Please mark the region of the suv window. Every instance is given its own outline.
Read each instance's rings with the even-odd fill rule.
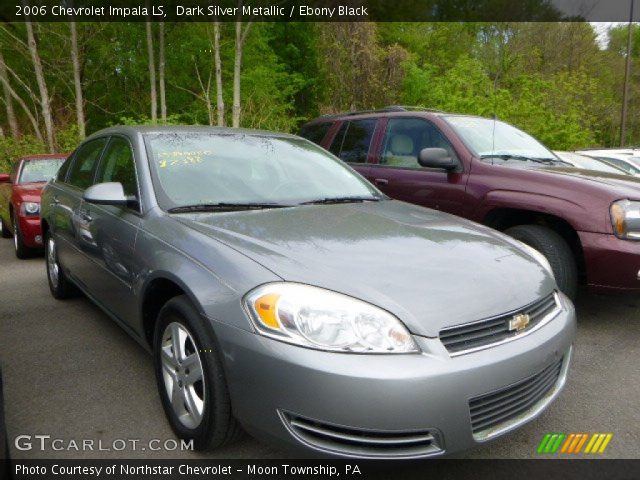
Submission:
[[[323,140],[332,124],[330,123],[322,123],[320,124],[316,124],[303,127],[300,132],[300,136],[301,136],[321,146],[322,140]]]
[[[97,182],[101,183],[106,182],[118,182],[122,184],[125,195],[138,197],[138,192],[136,174],[133,153],[129,142],[125,139],[121,137],[112,137],[105,152],[98,168],[97,177]]]
[[[12,184],[16,183],[18,169],[19,169],[21,162],[19,159],[18,161],[14,162],[11,168],[10,176],[10,180]]]
[[[418,162],[418,156],[420,151],[425,148],[443,148],[449,152],[452,157],[457,158],[451,145],[441,132],[430,122],[422,119],[414,118],[392,118],[388,122],[383,143],[383,149],[380,164],[389,166],[407,168],[422,168]]]
[[[74,156],[74,162],[70,170],[67,183],[82,189],[85,189],[92,185],[95,171],[96,163],[106,143],[106,138],[100,138],[88,142],[80,147]]]
[[[330,151],[346,162],[353,163],[366,163],[368,154],[377,120],[375,119],[364,119],[345,122],[337,133],[331,146]]]

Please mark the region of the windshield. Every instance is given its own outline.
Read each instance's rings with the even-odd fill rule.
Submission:
[[[195,133],[161,133],[146,135],[147,146],[154,173],[154,178],[159,204],[166,210],[187,206],[225,204],[291,205],[318,200],[349,197],[367,199],[378,199],[382,196],[375,188],[332,155],[308,141],[300,138],[284,138],[236,133],[230,134]]]
[[[552,152],[530,135],[506,123],[495,120],[475,117],[459,116],[446,116],[445,119],[460,136],[469,148],[479,157],[487,157],[493,155],[510,155],[541,159],[557,160]]]
[[[53,158],[51,159],[25,160],[23,163],[19,178],[17,183],[47,182],[54,177],[65,159],[61,158]]]

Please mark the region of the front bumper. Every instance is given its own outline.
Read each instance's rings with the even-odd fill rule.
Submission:
[[[543,405],[536,404],[515,422],[489,435],[473,435],[469,399],[513,385],[564,359],[565,374],[576,329],[575,312],[571,303],[563,297],[562,310],[552,321],[531,334],[489,349],[451,358],[438,338],[415,337],[423,352],[417,354],[383,355],[329,353],[290,345],[216,322],[214,326],[221,347],[234,415],[249,432],[266,440],[277,440],[295,447],[304,446],[322,455],[386,458],[413,458],[451,454],[469,449],[489,439],[516,428],[541,413],[562,388],[565,380],[559,379]],[[349,448],[349,440],[363,436],[383,444],[391,438],[391,448],[378,450]],[[429,436],[433,437],[432,448],[416,448],[407,438],[422,438],[426,441]],[[305,431],[322,430],[324,437],[300,435],[299,422]],[[332,442],[332,437],[341,437],[341,443]]]
[[[22,234],[23,241],[26,246],[32,248],[40,248],[43,246],[41,225],[40,216],[20,216],[19,219],[20,230]]]
[[[640,242],[620,239],[611,234],[603,234],[587,232],[578,232],[583,250],[586,268],[588,286],[591,290],[605,293],[626,292],[632,293],[640,292]]]

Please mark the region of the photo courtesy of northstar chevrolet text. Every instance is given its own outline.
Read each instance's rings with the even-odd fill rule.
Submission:
[[[640,58],[640,9],[630,0],[605,5],[591,0],[511,2],[483,0],[473,7],[462,0],[401,2],[200,2],[63,2],[49,0],[0,5],[0,300],[0,479],[230,476],[399,478],[432,473],[506,479],[524,468],[541,475],[621,477],[640,470],[640,372],[637,367],[640,314],[640,80],[635,71]]]

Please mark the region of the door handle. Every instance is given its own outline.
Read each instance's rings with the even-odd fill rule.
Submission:
[[[54,205],[58,205],[60,202],[57,195],[54,195],[52,199],[52,202]]]
[[[88,223],[92,222],[93,220],[93,218],[88,210],[81,210],[79,213],[80,218],[84,221]]]
[[[380,178],[377,178],[373,180],[376,185],[384,186],[382,185],[388,185],[389,182],[388,179]]]

